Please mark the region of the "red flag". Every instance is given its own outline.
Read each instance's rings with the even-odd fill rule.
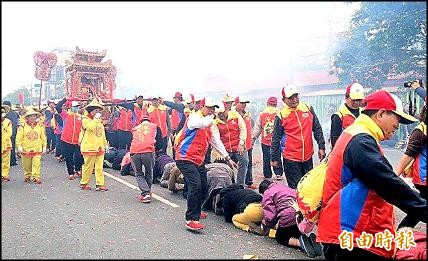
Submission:
[[[18,95],[18,99],[21,104],[24,104],[24,95],[21,91]]]

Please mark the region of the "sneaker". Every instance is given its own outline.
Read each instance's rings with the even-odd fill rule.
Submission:
[[[8,177],[3,177],[2,175],[2,181],[8,182],[9,180],[10,182],[10,178]]]
[[[83,190],[91,190],[91,187],[86,184],[80,184],[80,188]]]
[[[29,182],[31,178],[32,177],[27,176],[24,178],[24,182]]]
[[[196,231],[200,230],[204,228],[204,225],[202,224],[198,221],[186,221],[186,223],[185,227],[190,230],[195,231]]]
[[[276,175],[276,180],[283,180],[283,176],[281,175]]]
[[[80,177],[81,179],[82,175],[81,171],[75,171],[75,176]]]
[[[97,185],[95,190],[98,191],[109,191],[107,190],[109,189],[104,186],[99,186]]]
[[[305,252],[308,257],[312,258],[316,256],[315,253],[315,251],[311,243],[311,239],[305,235],[301,235],[299,238],[299,241],[301,249]]]
[[[15,166],[19,165],[15,162],[16,163],[11,163],[10,166]]]
[[[254,190],[257,189],[257,186],[253,184],[249,184],[251,185],[247,185],[247,188]]]
[[[32,181],[37,184],[41,184],[43,182],[41,180],[37,178],[33,178]]]
[[[150,203],[151,201],[151,196],[152,195],[148,194],[144,196],[142,195],[139,196],[139,201],[143,203]]]
[[[68,180],[74,180],[75,178],[75,176],[73,175],[69,175]]]
[[[207,217],[207,213],[205,212],[201,212],[200,217],[200,219],[206,219]]]
[[[323,252],[322,249],[322,245],[320,243],[316,242],[316,235],[313,233],[312,232],[309,236],[309,237],[311,241],[311,243],[315,252],[316,256],[322,256]]]

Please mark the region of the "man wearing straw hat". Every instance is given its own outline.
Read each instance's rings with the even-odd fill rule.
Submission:
[[[17,131],[16,146],[18,151],[18,155],[21,155],[24,172],[24,181],[27,182],[32,181],[37,184],[41,184],[41,156],[46,150],[47,142],[44,125],[39,123],[38,118],[42,115],[31,107],[30,106],[24,116],[24,120],[21,121]]]
[[[10,161],[12,146],[11,138],[12,134],[12,124],[10,120],[6,118],[6,114],[9,112],[10,108],[8,105],[2,105],[1,114],[2,129],[1,136],[2,143],[1,148],[2,166],[1,170],[2,174],[2,181],[9,181],[10,163]]]
[[[84,159],[84,163],[82,167],[82,178],[80,182],[80,188],[83,190],[90,190],[91,188],[89,184],[91,176],[95,166],[96,187],[96,191],[105,191],[109,190],[105,187],[105,183],[103,171],[103,164],[105,152],[109,150],[109,147],[106,139],[104,125],[103,127],[101,116],[101,111],[105,108],[95,99],[84,107],[88,114],[83,116],[82,123],[82,130],[79,135],[80,149]]]

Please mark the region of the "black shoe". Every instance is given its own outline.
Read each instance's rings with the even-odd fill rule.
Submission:
[[[311,243],[315,252],[316,256],[322,256],[323,252],[322,249],[322,245],[320,243],[316,242],[316,235],[313,233],[312,232],[309,236],[309,237],[311,241]]]
[[[10,166],[14,166],[18,165],[16,162],[15,163],[11,163]]]
[[[305,235],[301,235],[299,238],[300,246],[304,252],[305,252],[308,257],[312,258],[316,256],[315,251],[311,243],[311,239]]]

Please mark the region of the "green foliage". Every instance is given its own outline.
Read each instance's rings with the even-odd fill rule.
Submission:
[[[366,87],[380,88],[389,75],[404,76],[408,81],[421,77],[425,77],[426,65],[426,2],[362,2],[360,10],[352,17],[350,30],[336,43],[333,68],[338,74],[341,87],[357,80]]]
[[[31,96],[30,91],[26,88],[22,87],[8,94],[4,97],[2,98],[3,102],[4,100],[8,100],[13,104],[18,104],[20,103],[18,97],[19,93],[23,93],[24,97],[24,101],[25,105],[29,105],[33,103],[31,102],[37,102],[31,100]]]

